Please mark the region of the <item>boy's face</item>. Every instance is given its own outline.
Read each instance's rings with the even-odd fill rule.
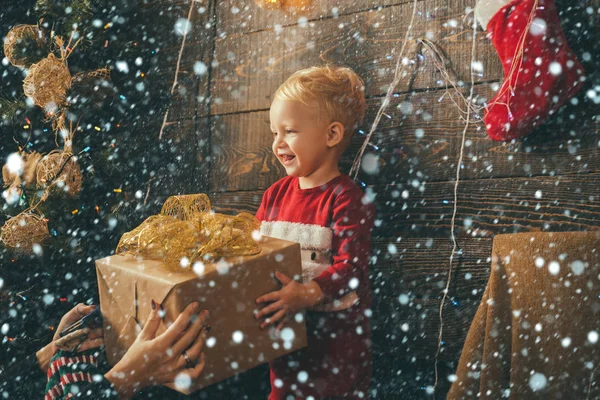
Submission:
[[[281,100],[276,98],[271,105],[270,112],[270,125],[273,136],[272,150],[286,170],[287,175],[299,177],[308,177],[325,166],[330,155],[328,143],[328,124],[319,118],[318,109],[308,107],[297,101]]]

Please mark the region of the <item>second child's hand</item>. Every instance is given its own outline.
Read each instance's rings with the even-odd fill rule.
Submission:
[[[321,289],[317,283],[313,281],[303,284],[292,279],[281,272],[277,271],[274,276],[283,284],[281,289],[264,295],[255,300],[258,305],[269,303],[256,314],[255,318],[259,320],[263,319],[260,324],[261,330],[277,323],[276,334],[279,334],[287,318],[302,310],[313,307],[320,304],[323,300],[323,294]]]

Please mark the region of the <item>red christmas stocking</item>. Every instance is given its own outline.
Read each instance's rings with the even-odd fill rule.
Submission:
[[[495,140],[505,141],[524,136],[532,132],[579,90],[581,89],[584,79],[584,70],[566,41],[557,12],[552,0],[513,0],[495,13],[487,25],[489,35],[503,65],[504,81],[498,93],[487,105],[484,120],[489,137]]]

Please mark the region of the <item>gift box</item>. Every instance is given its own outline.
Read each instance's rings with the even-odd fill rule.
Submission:
[[[172,322],[188,304],[195,301],[210,312],[209,323],[212,327],[204,349],[206,365],[200,378],[189,387],[172,387],[181,392],[188,393],[213,384],[306,346],[306,330],[303,313],[289,321],[284,332],[276,338],[272,329],[262,330],[254,316],[258,309],[255,300],[262,295],[280,289],[280,285],[273,275],[276,269],[292,277],[301,275],[300,244],[262,236],[256,244],[259,252],[251,255],[192,259],[177,268],[168,268],[164,259],[149,259],[133,252],[111,256],[96,261],[96,267],[104,331],[104,340],[108,362],[113,365],[119,361],[136,338],[151,310],[151,300],[161,303],[165,311],[165,317],[157,334],[164,332],[168,323]]]

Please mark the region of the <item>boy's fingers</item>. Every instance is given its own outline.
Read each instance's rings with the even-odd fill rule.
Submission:
[[[262,309],[256,314],[255,318],[258,319],[262,318],[264,316],[269,315],[275,312],[276,311],[281,309],[283,304],[282,301],[277,301],[267,306]]]
[[[277,326],[275,332],[275,336],[277,336],[278,337],[282,329],[284,328],[286,320],[284,318]]]
[[[263,329],[270,325],[274,324],[279,321],[285,316],[286,312],[285,310],[280,310],[271,317],[266,319],[265,321],[260,324],[260,328]]]
[[[279,291],[275,291],[264,295],[256,299],[256,304],[267,302],[272,302],[280,299],[280,295]]]
[[[291,282],[292,280],[291,278],[281,272],[277,271],[275,273],[276,278],[285,286]]]

